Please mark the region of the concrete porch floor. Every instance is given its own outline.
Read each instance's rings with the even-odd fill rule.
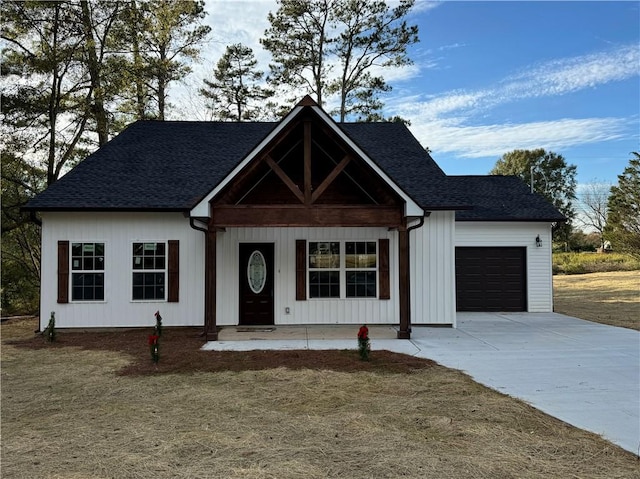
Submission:
[[[357,335],[360,325],[321,325],[299,326],[286,326],[277,325],[273,326],[223,326],[218,334],[218,341],[275,340],[351,340],[356,341]],[[397,326],[385,325],[368,325],[370,339],[397,339]]]

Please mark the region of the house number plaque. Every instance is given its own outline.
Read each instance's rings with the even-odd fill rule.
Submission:
[[[247,278],[250,289],[255,294],[261,293],[265,286],[267,275],[267,268],[265,259],[262,253],[256,250],[250,255],[247,267]]]

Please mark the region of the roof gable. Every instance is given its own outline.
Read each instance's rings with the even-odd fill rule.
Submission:
[[[302,121],[304,114],[310,122],[312,118],[323,129],[329,130],[333,135],[336,143],[346,145],[351,154],[363,162],[392,190],[405,202],[405,216],[422,216],[424,212],[418,203],[408,194],[376,163],[320,108],[311,98],[307,96],[226,176],[191,210],[190,215],[196,217],[210,217],[211,215],[209,203],[223,192],[239,175],[258,159],[268,154],[286,133],[290,133],[293,128]]]
[[[208,216],[208,201],[219,192],[260,152],[285,130],[304,109],[313,113],[323,125],[396,194],[408,205],[405,215],[420,215],[423,211],[444,210],[457,210],[456,219],[460,221],[561,221],[565,218],[542,197],[530,194],[527,187],[517,178],[490,176],[446,176],[403,123],[336,123],[312,101],[304,100],[282,122],[227,122],[139,121],[131,125],[109,142],[28,203],[24,209],[34,211],[178,211],[198,216]]]

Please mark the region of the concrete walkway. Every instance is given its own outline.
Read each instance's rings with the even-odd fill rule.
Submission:
[[[544,412],[580,428],[594,432],[633,453],[640,454],[640,332],[603,325],[553,313],[458,313],[457,329],[447,328],[413,327],[411,341],[395,339],[395,328],[388,326],[371,326],[370,331],[372,351],[383,349],[432,359],[445,366],[464,371],[480,383],[506,394],[521,399]],[[239,333],[234,328],[222,329],[219,341],[207,343],[203,348],[209,350],[330,349],[355,349],[357,326],[342,326],[295,328],[276,326],[274,331],[251,330]]]

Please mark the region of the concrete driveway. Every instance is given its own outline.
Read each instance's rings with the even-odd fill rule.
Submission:
[[[554,313],[457,313],[457,329],[413,328],[412,341],[421,351],[415,355],[432,359],[445,366],[465,371],[478,382],[511,396],[516,397],[553,416],[580,428],[594,432],[635,454],[640,454],[640,332],[631,330],[603,325]]]
[[[640,332],[603,325],[553,313],[458,313],[456,329],[413,326],[411,341],[392,339],[392,327],[371,327],[372,350],[385,349],[431,359],[445,366],[464,371],[478,382],[508,395],[516,397],[549,414],[577,427],[594,432],[633,453],[640,454]],[[257,336],[255,340],[232,340],[207,343],[202,349],[217,350],[281,349],[342,349],[355,348],[355,338],[355,333],[336,338],[334,328],[327,326],[334,334],[309,334],[309,328],[301,328],[302,333],[288,337]]]

